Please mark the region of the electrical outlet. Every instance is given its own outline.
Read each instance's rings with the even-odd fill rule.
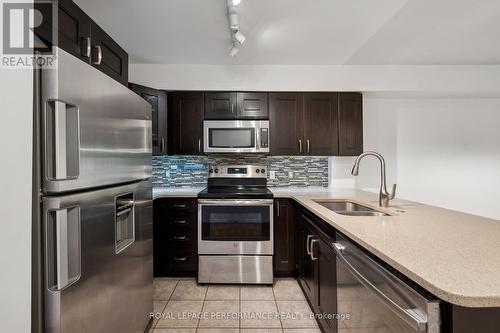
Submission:
[[[272,180],[276,179],[276,172],[274,171],[270,171],[270,179]]]
[[[288,177],[291,178],[293,178],[294,174],[293,171],[289,171],[288,173]]]

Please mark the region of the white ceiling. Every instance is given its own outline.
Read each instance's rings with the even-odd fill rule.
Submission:
[[[129,52],[131,63],[251,65],[257,64],[320,65],[355,65],[359,64],[460,65],[500,64],[500,0],[243,0],[238,9],[241,17],[240,27],[248,38],[237,57],[233,58],[228,55],[231,43],[226,14],[226,0],[75,0],[85,11]]]

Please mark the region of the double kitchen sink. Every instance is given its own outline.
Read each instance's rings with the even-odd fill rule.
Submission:
[[[334,212],[338,214],[352,216],[390,216],[390,214],[385,213],[363,205],[361,205],[351,201],[343,201],[321,200],[312,200],[315,202]]]

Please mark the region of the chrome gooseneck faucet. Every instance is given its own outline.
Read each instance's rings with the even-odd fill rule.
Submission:
[[[396,191],[396,184],[393,184],[392,192],[390,194],[387,190],[386,183],[386,170],[385,161],[383,157],[379,153],[372,151],[366,151],[357,157],[354,163],[351,173],[353,176],[357,176],[359,173],[359,165],[361,160],[366,156],[370,155],[376,157],[380,161],[381,169],[381,183],[379,195],[379,207],[388,207],[390,200],[394,199]]]

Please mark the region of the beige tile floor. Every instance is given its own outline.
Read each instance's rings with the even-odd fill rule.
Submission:
[[[195,279],[157,278],[154,282],[154,311],[161,317],[154,322],[150,333],[296,333],[321,333],[315,320],[310,318],[311,310],[296,280],[292,279],[275,279],[274,286],[204,285],[198,285]]]

